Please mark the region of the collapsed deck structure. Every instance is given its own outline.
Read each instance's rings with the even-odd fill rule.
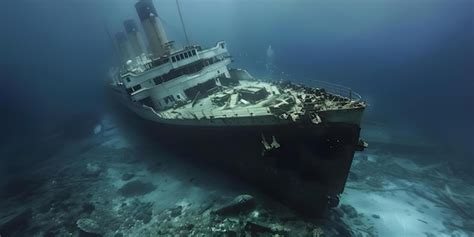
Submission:
[[[219,42],[213,47],[207,49],[195,44],[177,49],[168,41],[152,0],[140,0],[135,6],[148,42],[150,53],[146,53],[143,47],[139,45],[138,28],[132,19],[125,22],[127,37],[122,33],[117,36],[121,59],[124,64],[119,72],[112,76],[111,88],[115,97],[131,111],[150,123],[160,140],[170,148],[197,157],[201,157],[226,169],[269,192],[291,206],[310,213],[320,213],[328,206],[338,205],[338,195],[343,192],[355,150],[362,150],[366,144],[359,139],[361,118],[366,105],[358,94],[347,88],[322,81],[314,81],[305,85],[290,82],[257,80],[244,69],[232,69],[228,66],[232,61],[225,42]]]

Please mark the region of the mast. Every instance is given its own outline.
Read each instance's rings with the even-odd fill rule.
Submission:
[[[180,1],[176,0],[176,3],[179,15],[183,30],[187,45],[188,45],[189,47],[190,43],[187,33],[183,19],[180,7],[179,2]]]
[[[113,40],[113,38],[107,26],[104,23],[104,26],[106,33],[108,37],[108,39],[113,48],[113,55],[115,59],[120,58],[120,55],[119,50],[117,44],[115,40]]]
[[[117,32],[115,35],[120,55],[121,61],[124,63],[131,58],[128,45],[128,40],[125,33],[123,32]]]

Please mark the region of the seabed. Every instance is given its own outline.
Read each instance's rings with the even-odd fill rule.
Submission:
[[[11,174],[0,182],[0,236],[104,236],[108,237],[131,236],[372,236],[474,236],[474,188],[472,175],[455,172],[448,162],[430,164],[414,163],[413,154],[398,152],[390,146],[373,146],[355,156],[348,182],[339,207],[328,212],[323,218],[315,219],[303,217],[251,186],[217,169],[189,159],[181,159],[163,151],[158,145],[129,134],[107,115],[88,137],[78,142],[68,143],[48,158],[37,162],[28,170]],[[391,132],[369,127],[365,128],[368,138]],[[429,150],[429,146],[420,148]]]

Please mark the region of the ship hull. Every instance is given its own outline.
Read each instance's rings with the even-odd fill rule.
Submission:
[[[332,123],[310,124],[285,124],[242,126],[186,126],[161,122],[150,119],[149,111],[136,107],[124,97],[118,99],[134,114],[142,118],[141,124],[145,126],[148,133],[167,149],[193,159],[198,159],[230,172],[253,184],[289,206],[308,215],[321,215],[328,206],[329,197],[335,197],[343,192],[345,184],[354,155],[358,145],[360,129],[358,125],[338,122]],[[279,145],[269,149],[264,147],[263,140],[268,144],[274,143]]]

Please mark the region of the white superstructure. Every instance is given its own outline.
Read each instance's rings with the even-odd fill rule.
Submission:
[[[232,61],[224,41],[219,42],[213,47],[205,49],[198,45],[187,46],[180,49],[174,49],[171,42],[167,41],[166,33],[161,25],[155,9],[151,0],[141,0],[135,5],[147,37],[151,53],[138,55],[139,46],[135,46],[135,53],[129,55],[118,76],[113,81],[114,88],[119,92],[123,101],[133,111],[146,119],[165,124],[205,126],[268,126],[281,124],[335,122],[359,124],[365,104],[347,88],[337,87],[332,91],[322,90],[323,87],[313,88],[276,82],[265,82],[254,79],[245,70],[235,69],[230,70],[228,66]],[[131,45],[136,44],[138,33],[133,22],[129,22],[124,26],[129,34]],[[269,56],[273,57],[273,50],[269,47]],[[121,45],[126,45],[122,34]]]
[[[226,65],[231,64],[231,60],[224,42],[220,42],[214,47],[209,49],[203,50],[198,46],[193,46],[174,52],[169,55],[153,60],[144,56],[133,61],[129,61],[125,71],[121,76],[121,81],[130,94],[133,101],[140,101],[159,110],[171,107],[177,103],[193,99],[199,89],[191,90],[200,85],[205,86],[207,82],[210,88],[220,84],[220,79],[231,78]]]

